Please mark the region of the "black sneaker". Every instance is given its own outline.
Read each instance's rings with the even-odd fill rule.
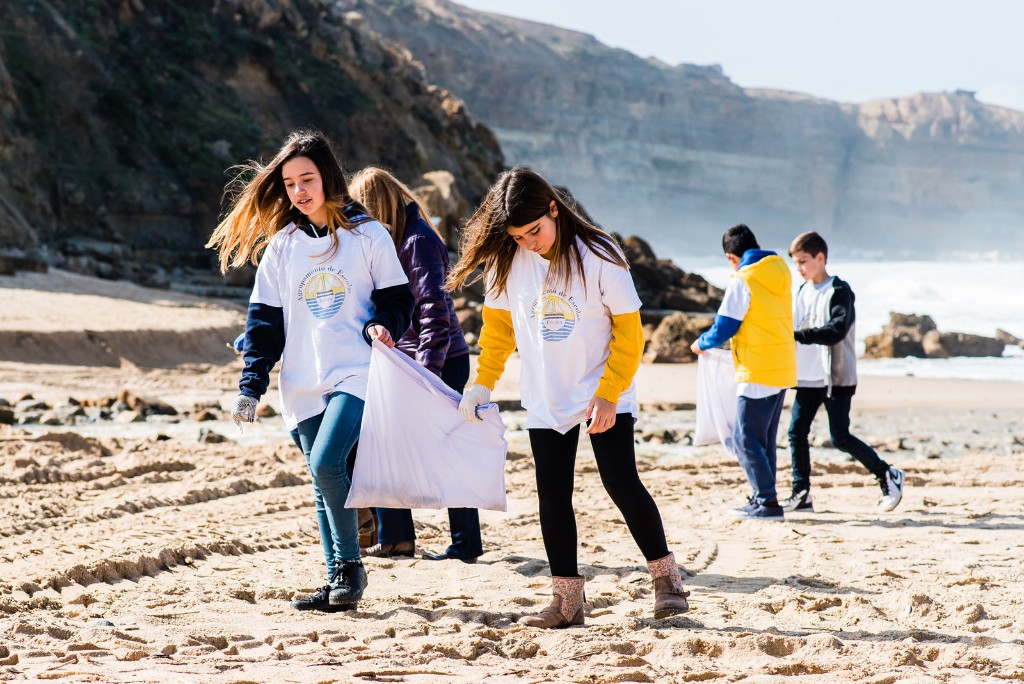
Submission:
[[[360,559],[340,561],[329,586],[329,602],[332,607],[339,609],[353,609],[361,598],[368,582],[366,571]]]
[[[334,606],[329,603],[329,595],[332,588],[331,585],[325,585],[311,595],[291,602],[291,607],[300,611],[338,612],[349,608],[346,606]]]
[[[798,491],[794,491],[791,496],[780,504],[785,512],[801,511],[810,512],[814,512],[813,500],[809,490],[803,489]]]

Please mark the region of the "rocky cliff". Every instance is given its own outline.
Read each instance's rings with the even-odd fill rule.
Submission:
[[[369,163],[385,165],[407,180],[437,167],[453,171],[469,201],[479,199],[503,162],[494,134],[471,119],[460,100],[425,80],[421,66],[402,49],[379,38],[329,0],[103,0],[30,0],[0,4],[0,237],[0,247],[43,250],[55,264],[89,255],[102,257],[108,276],[146,280],[147,269],[129,264],[208,265],[210,255],[201,248],[216,222],[228,166],[275,151],[286,133],[299,126],[316,126],[329,133],[350,170]]]
[[[928,94],[851,106],[786,92],[744,89],[731,82],[718,67],[670,66],[606,46],[584,34],[472,10],[444,0],[338,0],[346,8],[361,13],[374,30],[406,46],[425,67],[428,79],[457,93],[498,134],[508,162],[530,164],[573,191],[602,224],[617,231],[641,234],[670,256],[717,252],[720,230],[736,222],[748,222],[769,246],[783,249],[797,232],[814,228],[844,248],[908,252],[1009,248],[1024,252],[1024,113],[983,105],[967,92]]]

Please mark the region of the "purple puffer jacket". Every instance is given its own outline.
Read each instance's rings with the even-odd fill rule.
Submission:
[[[410,327],[397,343],[396,347],[439,376],[446,359],[469,353],[451,297],[443,286],[451,268],[447,248],[434,230],[420,215],[416,204],[410,203],[406,208],[406,227],[402,242],[398,250],[398,257],[409,280],[409,284],[415,298],[415,306]]]

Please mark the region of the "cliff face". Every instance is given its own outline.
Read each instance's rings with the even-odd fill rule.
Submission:
[[[373,30],[406,46],[425,67],[428,79],[457,93],[497,133],[509,163],[529,164],[572,190],[601,223],[620,232],[643,234],[670,255],[717,251],[720,230],[736,222],[748,222],[769,246],[783,249],[797,232],[814,228],[843,247],[883,250],[1024,248],[1024,113],[982,105],[969,93],[936,94],[850,105],[789,93],[739,88],[716,67],[669,66],[605,46],[588,35],[471,10],[444,0],[339,0],[344,7],[362,13]]]
[[[407,180],[436,167],[453,171],[471,201],[480,197],[503,162],[495,135],[471,119],[460,101],[425,80],[421,67],[403,50],[380,39],[328,0],[181,0],[156,2],[149,0],[29,0],[0,7],[0,143],[0,247],[36,247],[73,253],[92,239],[127,259],[169,264],[209,263],[201,247],[216,223],[227,167],[274,152],[288,132],[300,126],[316,126],[332,137],[347,169],[371,163],[385,165]]]

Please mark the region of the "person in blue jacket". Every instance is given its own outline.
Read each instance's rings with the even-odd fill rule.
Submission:
[[[358,437],[366,392],[372,339],[391,346],[406,333],[414,299],[388,232],[351,198],[345,174],[326,137],[318,131],[300,130],[292,133],[270,163],[249,162],[227,188],[233,204],[206,244],[218,250],[221,269],[259,262],[241,347],[244,366],[232,415],[235,423],[254,422],[259,399],[268,389],[271,370],[280,361],[279,383],[281,415],[305,455],[312,479],[317,518],[329,582],[311,595],[292,602],[295,610],[346,611],[356,607],[368,582],[359,552],[356,510],[344,508],[350,485],[346,459]]]
[[[444,286],[451,267],[447,247],[428,221],[429,213],[408,188],[390,173],[379,168],[367,167],[353,176],[351,187],[352,196],[363,205],[371,216],[390,228],[400,262],[409,279],[415,302],[411,325],[396,347],[442,379],[448,386],[461,393],[470,377],[469,351],[451,298]],[[364,550],[364,555],[386,557],[415,555],[415,534],[411,510],[377,508],[376,513],[379,521],[378,543]],[[452,542],[443,553],[423,553],[423,558],[430,560],[456,559],[472,563],[483,553],[478,510],[474,508],[454,508],[448,510]]]

